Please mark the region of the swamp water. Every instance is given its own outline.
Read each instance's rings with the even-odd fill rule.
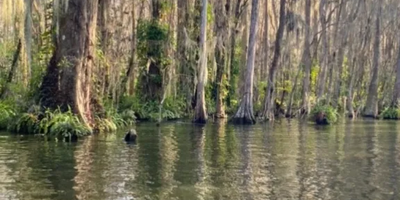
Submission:
[[[381,200],[400,199],[400,123],[393,121],[351,121],[331,127],[317,127],[309,124],[283,120],[272,124],[260,124],[253,126],[236,126],[221,124],[209,124],[203,127],[186,123],[166,123],[158,127],[149,123],[140,123],[135,126],[138,133],[138,140],[135,146],[123,142],[124,133],[95,135],[85,138],[74,144],[42,140],[33,136],[18,136],[5,133],[0,134],[0,199],[20,200],[70,200],[74,199],[105,200],[140,199],[179,199],[186,200],[209,199],[258,199],[262,200],[275,199],[368,199]]]

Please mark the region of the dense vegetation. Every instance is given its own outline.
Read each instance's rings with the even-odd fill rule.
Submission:
[[[200,124],[218,118],[230,118],[233,123],[254,123],[258,120],[273,120],[277,117],[306,117],[322,124],[336,123],[340,112],[349,117],[367,117],[389,119],[399,119],[400,79],[400,67],[399,2],[394,0],[376,1],[351,0],[329,1],[306,0],[302,1],[286,0],[275,1],[241,0],[136,0],[128,1],[98,0],[92,1],[70,0],[0,0],[0,128],[22,133],[40,133],[57,136],[85,135],[97,131],[111,131],[140,119],[157,121],[189,118]]]

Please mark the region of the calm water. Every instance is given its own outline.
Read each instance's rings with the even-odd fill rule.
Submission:
[[[139,137],[136,145],[127,145],[122,141],[123,133],[92,136],[73,144],[46,142],[34,137],[11,136],[7,134],[0,134],[0,199],[25,200],[41,199],[64,200],[78,199],[101,200],[136,199],[181,199],[185,200],[208,199],[355,199],[369,199],[380,200],[400,199],[400,123],[392,122],[364,121],[348,122],[342,125],[326,128],[292,122],[283,121],[270,125],[261,125],[241,127],[219,124],[210,124],[204,127],[196,126],[189,123],[171,123],[157,127],[151,124],[136,124]]]

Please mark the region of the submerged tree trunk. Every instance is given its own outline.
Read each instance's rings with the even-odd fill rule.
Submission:
[[[377,102],[378,94],[378,78],[379,68],[380,46],[380,38],[381,34],[380,25],[381,5],[379,4],[377,13],[376,17],[375,28],[376,28],[374,45],[374,51],[372,67],[373,67],[372,72],[372,76],[371,81],[369,86],[367,99],[363,114],[364,117],[369,117],[373,118],[377,117],[378,113]]]
[[[83,120],[84,123],[90,127],[94,127],[94,121],[91,102],[92,96],[92,71],[95,42],[95,34],[97,18],[98,1],[69,0],[65,10],[60,16],[60,27],[55,50],[49,64],[40,89],[41,107],[54,109],[60,106],[64,111],[69,108]]]
[[[265,97],[262,118],[272,120],[274,119],[274,100],[273,102],[274,96],[274,88],[276,72],[281,53],[281,42],[283,37],[286,17],[285,8],[286,0],[281,0],[280,3],[280,13],[278,29],[276,34],[275,45],[274,55],[269,73],[268,80],[268,84]]]
[[[232,119],[233,123],[240,124],[254,124],[256,121],[254,116],[253,105],[253,86],[254,70],[255,50],[256,36],[258,23],[258,0],[252,0],[251,21],[249,39],[249,44],[247,52],[247,62],[245,86],[242,95],[241,101],[238,109],[235,115]]]
[[[206,123],[207,119],[206,105],[205,98],[205,88],[207,77],[207,50],[206,39],[207,17],[207,8],[208,0],[202,0],[201,26],[200,35],[200,44],[201,48],[200,51],[200,60],[198,69],[199,71],[197,88],[197,92],[196,96],[197,96],[195,111],[195,117],[194,122],[199,123]]]

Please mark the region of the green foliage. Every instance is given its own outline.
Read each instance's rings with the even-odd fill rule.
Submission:
[[[311,68],[311,81],[310,85],[312,89],[313,93],[315,93],[315,91],[314,91],[316,87],[317,81],[319,80],[317,80],[319,72],[320,67],[317,60],[313,60]]]
[[[236,46],[234,50],[234,54],[235,54],[232,61],[232,67],[230,71],[230,80],[228,84],[227,83],[228,92],[227,99],[227,108],[228,106],[227,112],[230,113],[236,112],[237,104],[238,106],[238,100],[236,99],[239,99],[236,94],[238,89],[238,85],[240,72],[240,58],[242,53],[247,53],[243,51],[242,50],[241,45],[238,44],[240,43],[236,43]]]
[[[27,113],[23,113],[14,117],[13,122],[8,126],[8,130],[14,132],[18,133],[31,134],[36,134],[41,133],[50,136],[58,138],[65,137],[69,137],[73,135],[82,136],[90,134],[93,131],[88,127],[74,114],[70,110],[66,112],[62,112],[58,109],[54,111],[47,110],[44,114],[39,112]]]
[[[159,102],[153,101],[146,101],[142,99],[135,97],[123,97],[120,103],[119,110],[121,114],[119,115],[124,119],[125,119],[132,114],[139,120],[149,120],[154,121],[158,120],[159,116]],[[167,120],[172,120],[182,118],[183,115],[184,117],[185,103],[183,100],[170,98],[166,98],[164,101],[162,110],[161,115],[162,119]]]
[[[14,132],[19,133],[32,134],[39,133],[40,131],[40,126],[38,116],[34,114],[30,113],[24,113],[15,117],[15,121],[8,126],[8,130]]]
[[[400,109],[398,108],[392,107],[388,107],[386,108],[385,108],[383,112],[380,114],[380,118],[391,120],[390,119],[396,120],[400,119]]]
[[[316,121],[318,117],[322,114],[326,119],[328,123],[329,124],[333,124],[337,122],[338,118],[338,113],[336,109],[329,105],[326,105],[322,103],[319,103],[312,108],[310,115],[310,120],[315,121]]]
[[[15,116],[16,115],[16,111],[15,110],[12,106],[5,102],[1,101],[0,102],[0,114],[1,112],[0,119],[0,130],[6,130],[9,124]]]
[[[97,127],[96,127],[99,131],[100,132],[115,132],[117,129],[117,125],[114,121],[113,119],[105,118],[96,118],[96,123]],[[121,120],[119,117],[117,120]]]
[[[137,31],[138,53],[139,59],[147,61],[148,58],[152,57],[158,59],[167,58],[164,51],[164,48],[160,48],[169,39],[168,30],[168,26],[160,24],[158,21],[152,20],[139,20],[137,27]]]
[[[90,134],[92,132],[91,128],[86,126],[70,109],[66,112],[62,112],[58,109],[54,111],[47,110],[44,114],[44,118],[40,120],[39,124],[39,128],[43,134],[52,136],[61,137],[67,137],[72,135],[83,136]]]

